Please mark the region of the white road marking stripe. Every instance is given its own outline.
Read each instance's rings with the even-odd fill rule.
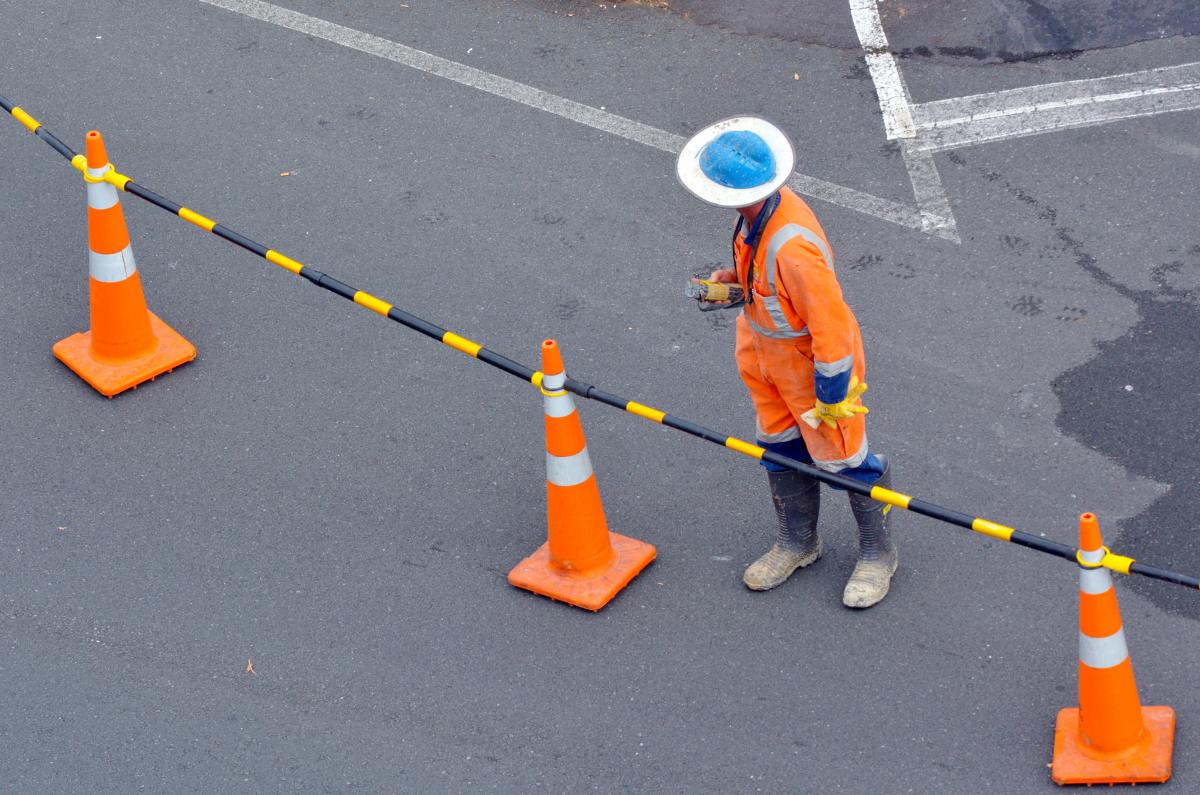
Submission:
[[[930,155],[912,151],[908,144],[916,134],[912,101],[889,45],[878,10],[878,0],[850,0],[851,15],[880,104],[886,135],[889,140],[899,140],[917,205],[918,224],[923,231],[957,243],[962,241],[957,232],[955,219],[936,167]]]
[[[920,213],[922,230],[957,243],[962,241],[957,232],[956,223],[950,203],[931,153],[916,150],[912,141],[901,140],[901,153],[907,168],[915,197]]]
[[[594,472],[586,448],[577,454],[570,456],[561,457],[546,453],[547,475],[548,482],[561,487],[569,487],[585,482]]]
[[[367,33],[257,0],[199,0],[204,3],[379,57],[556,115],[581,124],[676,155],[686,141],[684,137],[505,78]],[[788,184],[799,193],[902,226],[923,231],[921,214],[913,208],[807,175],[796,173]]]
[[[913,207],[797,172],[792,175],[787,184],[799,194],[813,198],[902,226],[917,230],[925,231],[919,211]]]
[[[1100,77],[1043,84],[995,92],[958,97],[914,105],[914,114],[918,129],[929,129],[973,122],[978,120],[1033,113],[1043,109],[1115,102],[1168,93],[1195,91],[1200,87],[1200,62]]]
[[[1111,668],[1121,663],[1129,657],[1123,628],[1112,635],[1101,638],[1091,638],[1081,632],[1079,636],[1079,661],[1090,668],[1099,669]]]
[[[1099,101],[1071,100],[1013,109],[949,125],[943,124],[921,133],[915,147],[921,151],[933,152],[1035,135],[1054,131],[1095,125],[1165,113],[1200,109],[1200,84],[1176,90],[1125,96],[1097,97]]]
[[[877,92],[888,139],[912,137],[915,133],[914,123],[910,110],[911,100],[888,43],[878,10],[878,0],[850,0],[850,9],[855,28],[861,45],[866,54],[866,61]]]

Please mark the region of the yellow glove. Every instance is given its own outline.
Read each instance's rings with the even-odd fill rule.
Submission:
[[[860,382],[856,376],[852,376],[849,385],[846,397],[843,401],[832,404],[827,404],[817,400],[814,408],[804,413],[801,419],[813,429],[817,429],[822,421],[830,428],[837,428],[837,420],[851,418],[856,415],[869,413],[868,409],[861,404],[860,398],[867,390],[867,384]]]

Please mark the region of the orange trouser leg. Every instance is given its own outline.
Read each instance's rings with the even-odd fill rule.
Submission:
[[[866,452],[865,416],[861,415],[838,422],[834,429],[822,424],[816,429],[811,428],[799,418],[815,405],[813,358],[806,353],[809,344],[807,338],[784,340],[767,338],[751,329],[744,319],[739,317],[737,323],[736,355],[740,373],[756,408],[759,440],[763,442],[783,442],[801,435],[815,463],[832,472],[858,465]],[[859,340],[854,372],[861,380],[865,374],[865,362]]]

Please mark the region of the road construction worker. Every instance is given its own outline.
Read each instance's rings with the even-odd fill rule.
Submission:
[[[832,250],[810,207],[784,184],[794,169],[795,156],[791,141],[778,127],[758,117],[741,116],[721,120],[699,131],[684,146],[677,160],[677,176],[687,190],[710,205],[739,210],[733,236],[733,267],[713,272],[711,281],[739,284],[744,302],[736,322],[736,360],[757,413],[757,439],[763,447],[824,470],[890,488],[888,461],[869,449],[861,395],[866,389],[866,365],[858,322],[846,303],[835,275]],[[773,547],[747,568],[742,579],[751,590],[768,590],[781,584],[796,570],[814,563],[823,553],[817,531],[821,484],[811,476],[764,461],[779,526]],[[856,608],[872,607],[886,595],[899,560],[890,536],[887,508],[865,496],[850,493],[849,502],[858,526],[858,559],[843,594],[844,605]]]

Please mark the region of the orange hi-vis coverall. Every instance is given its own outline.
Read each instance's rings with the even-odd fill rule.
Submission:
[[[778,205],[762,232],[754,262],[752,296],[737,320],[735,349],[740,373],[757,410],[757,437],[762,444],[796,458],[809,458],[819,468],[873,482],[883,470],[878,458],[869,452],[863,414],[839,420],[833,429],[821,422],[815,430],[801,420],[801,415],[813,408],[817,398],[828,405],[845,400],[852,375],[865,382],[866,364],[858,321],[845,302],[834,272],[832,252],[821,227],[808,205],[787,187],[783,187]],[[734,257],[738,281],[749,296],[750,247],[745,229],[734,238]]]

